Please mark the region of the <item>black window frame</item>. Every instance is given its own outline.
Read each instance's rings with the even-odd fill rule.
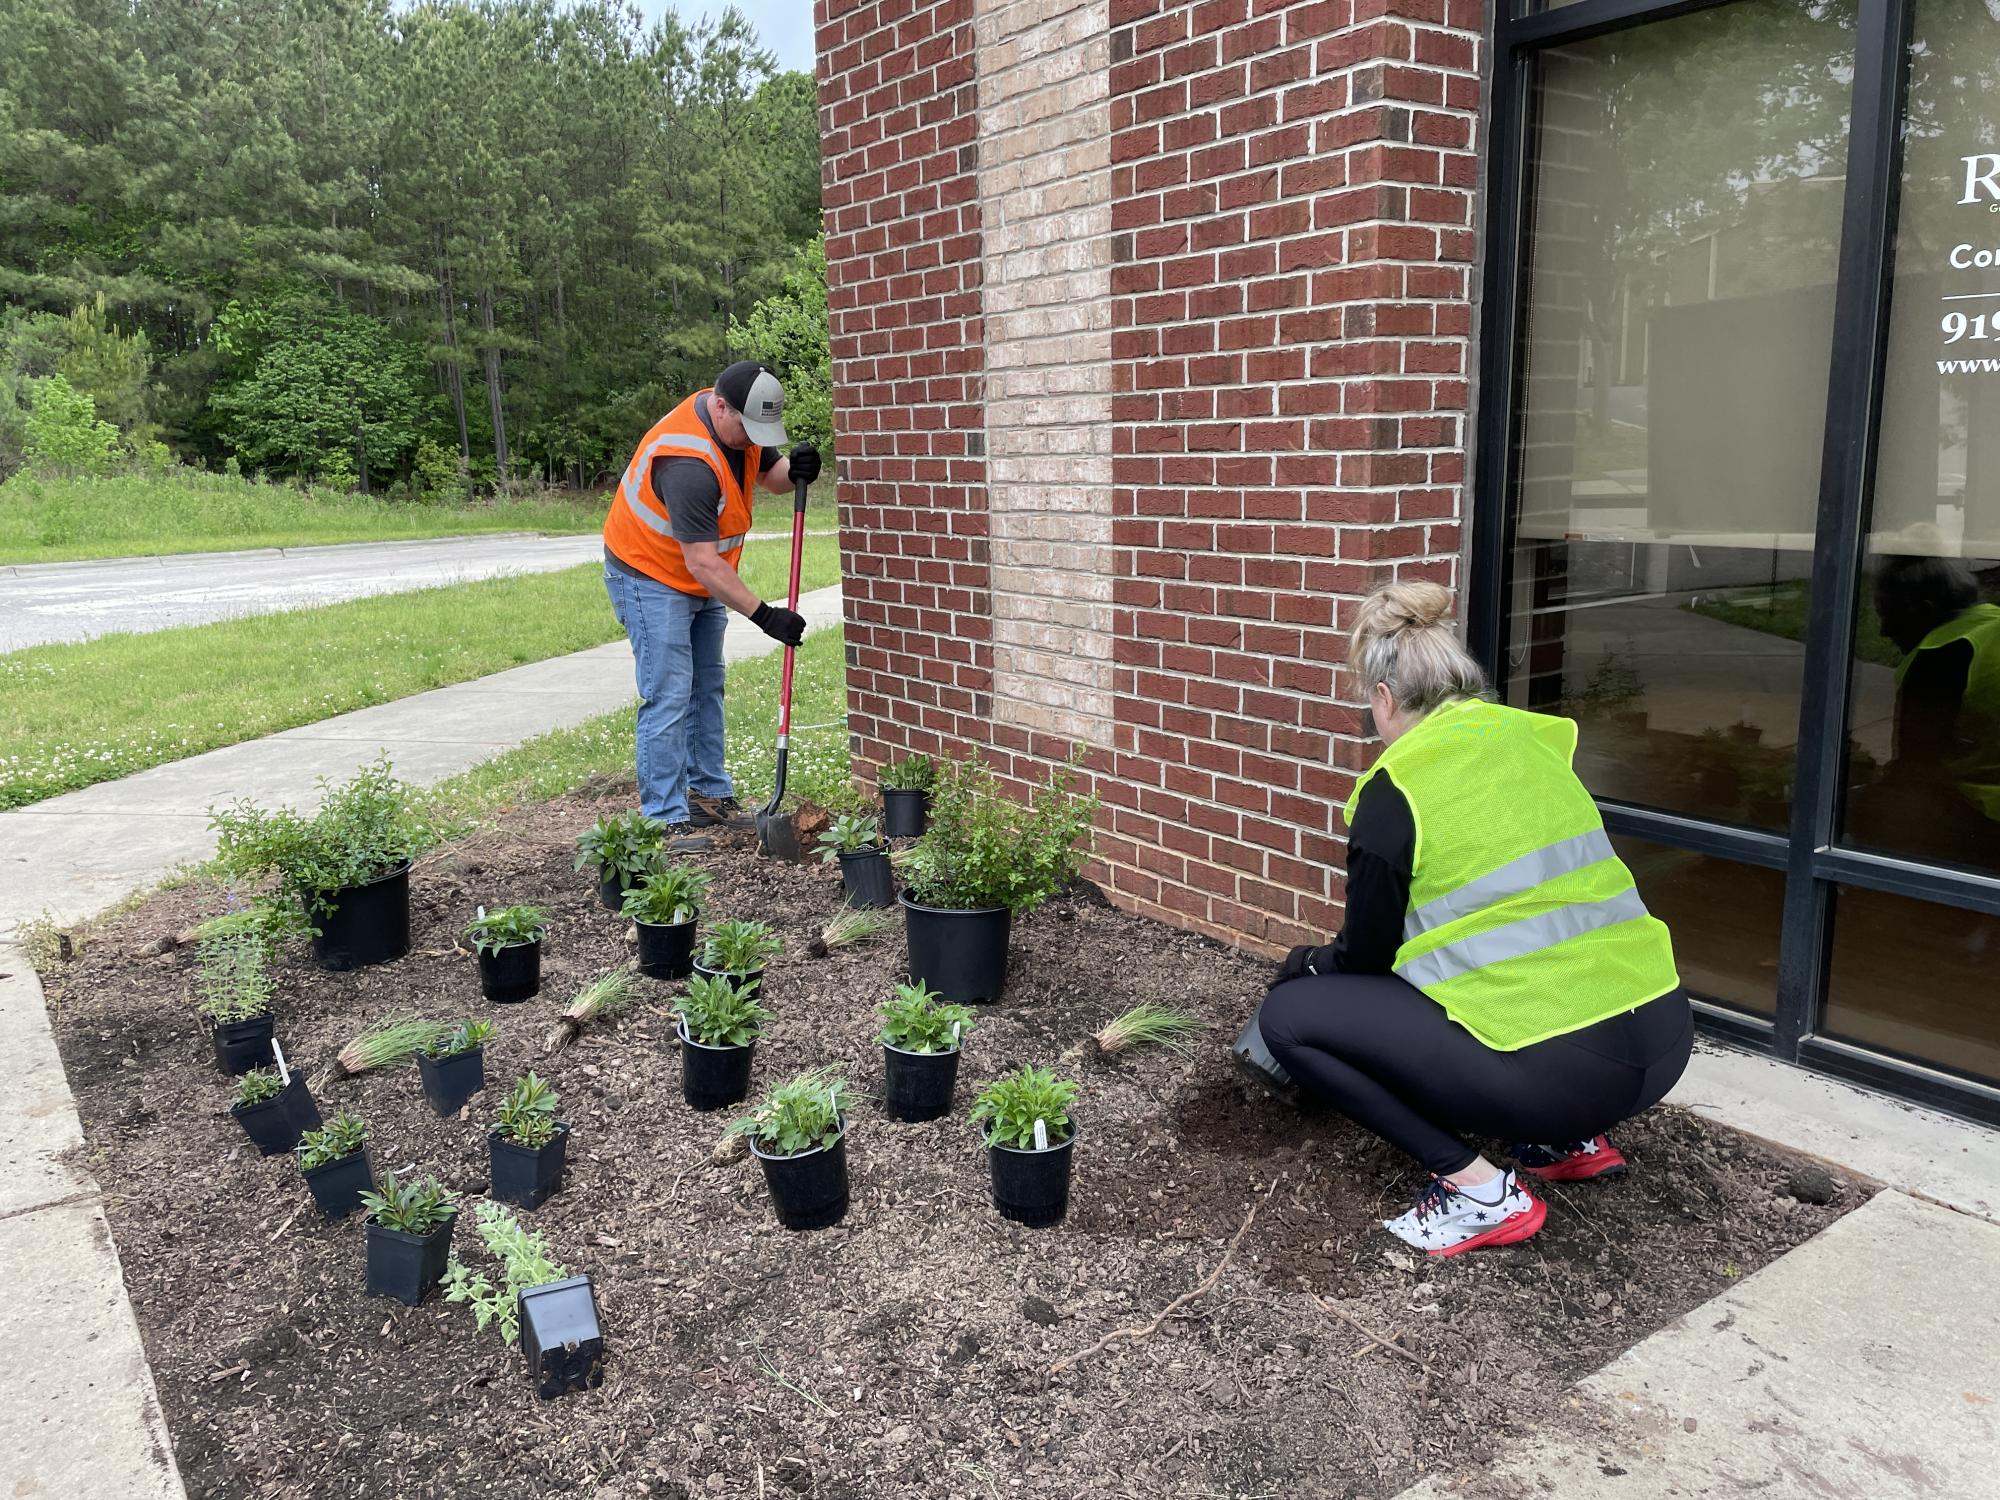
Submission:
[[[1697,1001],[1704,1031],[1774,1056],[1990,1123],[2000,1123],[2000,1088],[1821,1034],[1838,884],[2000,916],[2000,878],[1845,846],[1838,840],[1843,747],[1883,382],[1913,0],[1857,0],[1855,72],[1801,700],[1798,763],[1789,831],[1780,835],[1599,798],[1606,827],[1615,833],[1785,872],[1775,1014],[1769,1019]],[[1515,513],[1513,500],[1517,381],[1523,357],[1518,324],[1528,235],[1524,200],[1532,119],[1533,57],[1542,49],[1747,0],[1590,0],[1515,16],[1499,0],[1488,81],[1485,242],[1466,619],[1469,646],[1497,682],[1503,663]]]

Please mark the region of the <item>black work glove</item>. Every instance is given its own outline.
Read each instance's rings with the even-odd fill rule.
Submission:
[[[1326,972],[1324,964],[1315,962],[1324,956],[1322,949],[1309,945],[1298,945],[1293,947],[1281,962],[1272,981],[1273,986],[1302,976],[1310,972]]]
[[[793,610],[761,601],[750,617],[751,622],[768,636],[786,646],[797,647],[802,643],[806,625],[804,617]]]
[[[801,442],[793,447],[789,456],[789,475],[792,480],[811,484],[819,477],[822,467],[821,456],[815,446],[808,442]]]

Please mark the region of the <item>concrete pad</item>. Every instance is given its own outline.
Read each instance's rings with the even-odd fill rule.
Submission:
[[[2000,1453],[2000,1339],[1994,1338],[1992,1310],[2000,1296],[2000,1226],[1886,1191],[1781,1259],[1644,1341],[1576,1386],[1575,1413],[1554,1430],[1504,1450],[1491,1465],[1429,1480],[1403,1492],[1404,1500],[1517,1500],[1544,1496],[1572,1500],[1688,1500],[1692,1497],[1816,1497],[1820,1500],[1988,1500],[1996,1493],[1995,1460]]]
[[[98,810],[91,804],[51,810],[66,797],[0,814],[0,941],[17,935],[23,924],[45,916],[59,925],[72,925],[112,906],[138,888],[159,882],[184,864],[207,857],[214,849],[205,813],[150,813],[126,809]]]
[[[0,1220],[21,1211],[97,1190],[94,1183],[62,1159],[83,1145],[80,1125],[48,1023],[41,987],[26,955],[17,948],[0,944],[0,1056],[7,1060],[8,1086],[0,1092]]]

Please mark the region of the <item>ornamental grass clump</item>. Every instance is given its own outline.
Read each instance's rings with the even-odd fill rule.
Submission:
[[[1088,856],[1087,837],[1095,818],[1099,799],[1073,793],[1074,767],[1059,768],[1021,804],[1006,798],[992,769],[975,754],[964,761],[944,763],[931,794],[929,828],[913,847],[903,868],[914,900],[924,906],[961,910],[1004,908],[1016,916],[1044,902],[1075,878]]]
[[[808,944],[808,953],[815,958],[826,958],[832,951],[872,940],[896,925],[896,919],[892,913],[881,909],[858,908],[845,911],[826,925]]]
[[[740,983],[723,973],[712,976],[698,976],[689,981],[685,993],[676,1000],[675,1009],[689,1038],[705,1047],[748,1047],[756,1038],[764,1024],[774,1018],[755,998],[758,986],[755,982]]]
[[[877,1008],[884,1024],[880,1039],[885,1045],[908,1053],[940,1054],[956,1050],[975,1026],[974,1013],[968,1006],[942,1003],[937,993],[921,982],[895,984],[894,997]]]
[[[1159,1045],[1184,1057],[1194,1053],[1193,1037],[1206,1029],[1206,1023],[1191,1014],[1149,1002],[1133,1007],[1094,1034],[1093,1039],[1100,1054],[1110,1056],[1142,1045]]]
[[[630,969],[620,968],[598,978],[580,991],[544,1039],[545,1052],[553,1052],[575,1041],[592,1022],[613,1020],[629,1012],[640,1003],[641,992]]]
[[[361,770],[350,781],[337,785],[322,777],[318,784],[323,795],[317,812],[308,817],[287,808],[267,812],[242,799],[219,811],[210,809],[210,826],[218,835],[217,861],[232,878],[248,878],[275,871],[282,885],[313,917],[325,918],[337,910],[336,893],[363,886],[407,863],[415,854],[437,842],[443,831],[420,807],[413,789],[396,778],[386,757]]]
[[[382,1022],[345,1044],[318,1081],[324,1084],[334,1082],[380,1068],[410,1063],[452,1029],[448,1024],[415,1017],[403,1017]]]

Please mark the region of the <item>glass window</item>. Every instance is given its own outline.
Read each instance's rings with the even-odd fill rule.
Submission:
[[[1536,54],[1512,501],[1514,516],[1502,696],[1515,705],[1573,714],[1586,722],[1577,769],[1599,796],[1778,830],[1789,817],[1830,347],[1853,56],[1853,0],[1762,0],[1688,15]]]
[[[2000,871],[2000,23],[1986,7],[1918,0],[1914,27],[1883,404],[1852,677],[1844,833],[1853,844],[1929,861]]]
[[[1612,844],[1630,869],[1649,911],[1670,927],[1678,970],[1687,989],[1698,997],[1767,1017],[1774,1015],[1784,884],[1783,873],[1614,834]]]
[[[1837,890],[1834,908],[1834,935],[1824,1032],[1844,1040],[1889,1051],[1955,1072],[2000,1084],[2000,1009],[1996,1009],[1996,972],[2000,972],[2000,918],[1843,885]]]

